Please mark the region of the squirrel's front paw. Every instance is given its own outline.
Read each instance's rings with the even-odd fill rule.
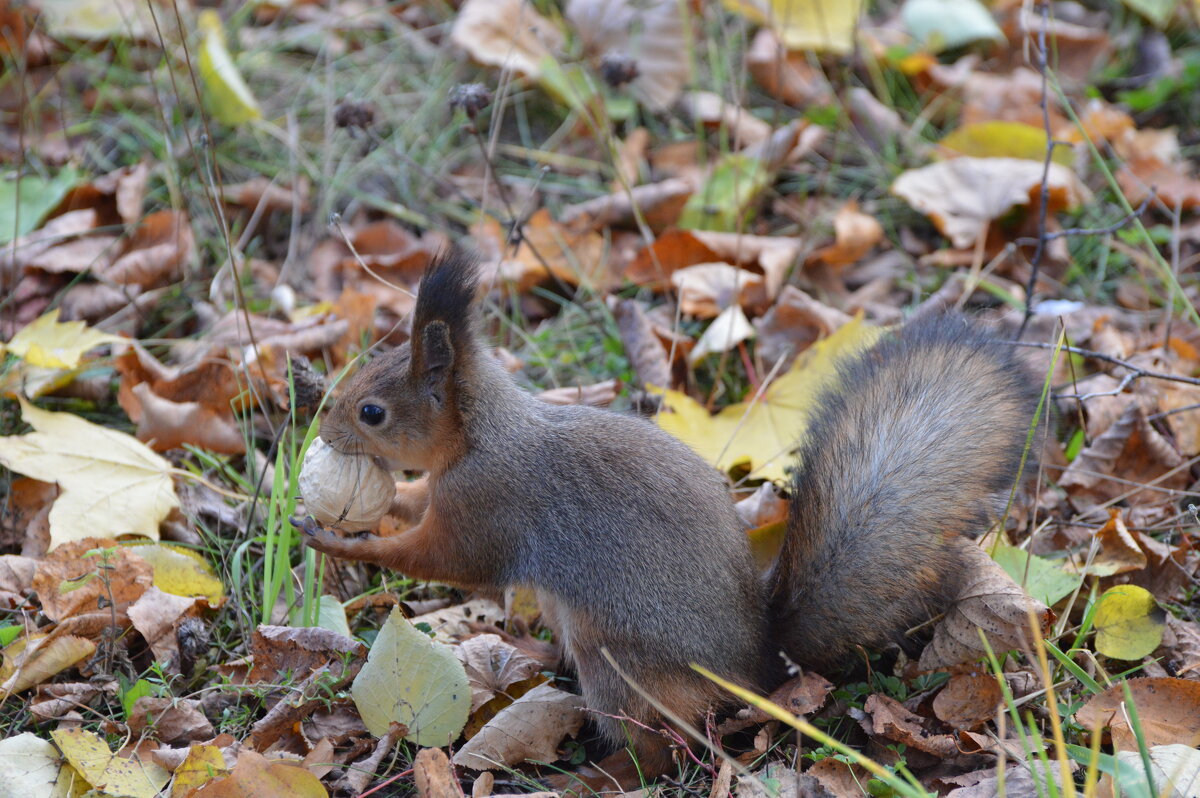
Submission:
[[[288,518],[292,525],[303,533],[305,544],[314,549],[335,556],[344,556],[344,552],[349,542],[339,536],[331,530],[324,527],[311,516],[307,516],[299,521],[293,517]]]

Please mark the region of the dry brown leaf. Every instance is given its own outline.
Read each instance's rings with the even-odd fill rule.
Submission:
[[[568,0],[563,13],[581,38],[587,52],[596,59],[615,54],[630,58],[637,66],[637,75],[630,84],[630,90],[645,107],[654,112],[665,111],[674,103],[688,79],[689,65],[687,54],[689,39],[679,3],[674,0]]]
[[[198,599],[166,593],[152,586],[128,608],[127,614],[133,627],[138,631],[150,646],[158,662],[178,667],[178,642],[176,634],[179,622],[185,617],[198,611]]]
[[[291,798],[323,798],[329,794],[316,776],[299,763],[282,759],[268,759],[253,750],[244,747],[237,753],[237,761],[228,776],[207,782],[192,794],[197,798],[244,798],[251,795],[287,795]]]
[[[195,244],[190,222],[186,214],[178,211],[164,210],[148,215],[128,239],[122,253],[103,269],[96,269],[98,276],[113,283],[151,288],[169,283],[180,276],[185,265],[194,255]]]
[[[692,119],[710,129],[723,129],[732,147],[736,149],[763,142],[771,136],[772,129],[769,124],[751,114],[749,110],[728,101],[714,92],[694,91],[686,94],[682,97],[680,106]]]
[[[1101,547],[1088,568],[1089,572],[1102,576],[1106,576],[1140,570],[1147,566],[1147,558],[1126,526],[1120,509],[1109,508],[1109,521],[1096,532],[1095,536]]]
[[[457,798],[462,792],[448,756],[439,748],[426,748],[419,751],[413,762],[413,777],[417,791],[418,798]]]
[[[544,207],[532,215],[522,229],[522,239],[515,254],[510,256],[505,233],[498,221],[489,217],[474,228],[473,233],[486,261],[494,265],[499,279],[512,284],[522,293],[552,278],[573,286],[587,285],[600,290],[608,289],[615,280],[609,272],[604,241],[600,233],[589,230],[573,230],[555,221]]]
[[[557,747],[566,736],[575,736],[584,722],[583,697],[560,691],[548,684],[543,684],[531,690],[499,713],[454,754],[453,761],[456,765],[478,770],[494,770],[514,766],[529,760],[552,762],[558,758]]]
[[[829,103],[833,97],[833,90],[826,77],[806,52],[788,52],[781,44],[776,34],[766,27],[762,27],[754,37],[744,59],[747,69],[751,75],[767,93],[784,103],[800,108]]]
[[[649,245],[641,249],[626,269],[625,278],[631,282],[657,290],[665,290],[669,285],[670,275],[678,269],[695,264],[714,262],[724,260],[689,230],[669,230]]]
[[[450,39],[478,62],[490,66],[510,68],[527,77],[536,78],[541,76],[543,59],[554,58],[563,46],[563,35],[551,22],[537,12],[533,5],[523,0],[468,0],[459,9],[450,34]]]
[[[639,303],[631,299],[613,300],[612,309],[624,349],[636,376],[642,386],[670,387],[671,383],[671,371],[666,348],[654,332],[654,328]]]
[[[79,707],[86,706],[103,693],[108,692],[115,695],[118,684],[114,681],[107,684],[87,682],[41,684],[38,688],[35,695],[29,702],[29,711],[41,722],[63,719],[68,714],[78,712]]]
[[[455,644],[463,637],[471,633],[473,625],[483,624],[499,626],[505,619],[503,607],[489,599],[473,599],[464,603],[417,615],[409,620],[413,625],[428,624],[435,640],[448,644]]]
[[[300,628],[260,625],[255,631],[250,644],[250,650],[254,657],[253,668],[250,677],[252,681],[274,682],[291,674],[308,674],[333,662],[339,662],[347,655],[360,659],[366,655],[366,647],[361,643],[334,632],[316,627],[304,627]]]
[[[34,259],[70,238],[84,234],[98,226],[100,220],[95,210],[89,208],[65,213],[50,220],[37,230],[30,233],[3,247],[0,253],[0,271],[14,276]]]
[[[788,271],[798,262],[803,242],[799,238],[751,235],[708,231],[693,231],[695,238],[719,256],[713,259],[748,267],[756,267],[763,273],[767,299],[774,299],[781,289]]]
[[[27,260],[27,268],[37,269],[51,273],[81,273],[90,269],[100,273],[108,269],[117,250],[118,236],[98,235],[74,239],[50,248]]]
[[[126,408],[130,416],[137,424],[137,437],[157,451],[164,451],[190,444],[221,454],[241,454],[246,451],[244,434],[230,410],[224,413],[197,402],[174,402],[159,396],[144,382],[133,387],[131,394],[137,405]]]
[[[561,406],[570,405],[583,405],[597,407],[606,407],[614,401],[620,389],[620,382],[614,378],[605,381],[584,386],[568,386],[542,391],[536,394],[536,398],[547,403]]]
[[[935,715],[941,720],[957,729],[973,729],[994,718],[1003,700],[1003,694],[995,677],[989,674],[955,674],[935,697],[932,706]]]
[[[883,228],[874,217],[859,210],[858,203],[852,199],[840,208],[834,218],[835,243],[816,252],[813,257],[838,268],[857,262],[883,239]]]
[[[872,774],[860,765],[846,763],[835,757],[827,757],[818,761],[804,772],[813,777],[836,798],[860,798],[865,793],[863,786],[872,778]]]
[[[997,652],[1021,648],[1031,640],[1030,616],[1045,630],[1053,615],[1044,604],[1028,596],[999,565],[974,543],[959,541],[959,546],[963,554],[962,583],[953,603],[942,620],[935,628],[934,636],[921,655],[919,663],[920,670],[933,670],[975,660],[985,652],[979,635],[980,629],[985,633],[993,650]]]
[[[873,694],[867,698],[863,709],[867,716],[860,723],[868,734],[903,744],[942,758],[954,757],[959,752],[956,736],[949,734],[934,734],[926,727],[927,722],[895,699],[881,694]]]
[[[1163,656],[1166,664],[1171,667],[1171,672],[1177,676],[1200,681],[1200,624],[1193,621],[1184,621],[1166,613],[1166,631],[1159,651]]]
[[[1179,743],[1195,747],[1200,744],[1200,682],[1176,678],[1135,678],[1121,684],[1114,684],[1102,693],[1091,697],[1075,715],[1075,720],[1087,730],[1099,725],[1110,730],[1114,747],[1119,750],[1138,751],[1138,739],[1133,734],[1127,710],[1123,707],[1125,700],[1123,684],[1127,684],[1136,708],[1145,746]]]
[[[537,675],[541,669],[541,664],[495,634],[485,634],[468,639],[454,649],[454,653],[463,663],[472,692],[471,712],[475,712],[482,705],[514,684]]]
[[[1011,158],[959,157],[903,172],[893,183],[891,191],[931,218],[940,231],[959,249],[970,248],[987,229],[991,222],[1005,215],[1016,205],[1035,205],[1040,191],[1045,165],[1036,161]],[[1050,210],[1072,207],[1090,199],[1090,192],[1071,171],[1052,162],[1047,177]]]
[[[680,304],[684,313],[703,319],[715,318],[726,308],[735,303],[745,308],[757,308],[766,303],[762,276],[722,263],[714,262],[687,266],[672,273],[671,281],[678,294]]]
[[[302,177],[295,186],[285,186],[261,176],[243,182],[224,186],[220,190],[221,198],[227,203],[240,206],[252,211],[289,213],[297,210],[303,211],[309,208],[309,182]]]
[[[1164,476],[1185,462],[1179,454],[1147,420],[1138,404],[1130,404],[1115,423],[1080,453],[1059,479],[1059,487],[1065,490],[1076,509],[1085,511],[1122,496],[1130,504],[1154,504],[1173,499],[1174,494],[1167,492],[1184,488],[1189,480],[1186,470],[1182,469],[1170,476]],[[1155,480],[1158,489],[1135,487]]]
[[[215,730],[201,710],[199,701],[175,697],[162,697],[142,696],[135,701],[127,720],[131,732],[136,736],[145,733],[152,738],[170,744],[186,744],[194,741],[211,740],[215,735]]]
[[[115,541],[85,538],[65,542],[44,557],[39,563],[33,586],[42,604],[42,611],[50,620],[58,621],[95,609],[102,604],[106,607],[111,606],[123,614],[127,608],[152,586],[153,568],[129,548],[116,545]],[[99,556],[85,557],[91,549],[112,547],[108,562],[114,569],[109,572],[108,583],[94,577],[101,563]],[[75,588],[67,592],[61,592],[64,585]]]
[[[786,370],[797,355],[819,340],[850,321],[852,317],[841,311],[820,302],[801,290],[789,285],[784,287],[775,304],[760,318],[753,321],[758,333],[757,352],[766,367],[773,369],[782,360],[781,369]]]
[[[1130,160],[1117,171],[1116,176],[1118,183],[1129,202],[1137,206],[1154,190],[1156,199],[1171,208],[1178,207],[1186,211],[1200,206],[1200,180],[1195,177],[1187,162],[1165,162],[1157,158],[1137,158]]]
[[[566,207],[560,215],[561,222],[576,229],[597,230],[607,227],[634,225],[639,213],[652,231],[659,231],[675,223],[695,187],[691,183],[676,177],[659,182],[636,186],[627,191],[617,190],[607,195]]]

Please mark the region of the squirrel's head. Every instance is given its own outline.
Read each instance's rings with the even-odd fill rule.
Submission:
[[[461,443],[462,422],[458,400],[458,380],[475,356],[474,302],[477,280],[477,263],[469,256],[454,248],[435,257],[424,273],[420,283],[409,342],[372,360],[355,375],[321,423],[321,437],[331,446],[345,453],[364,454],[385,459],[390,470],[429,470],[452,459]]]

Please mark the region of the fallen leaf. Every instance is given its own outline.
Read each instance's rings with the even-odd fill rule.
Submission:
[[[413,761],[413,778],[417,791],[418,798],[459,798],[462,794],[461,788],[450,761],[445,752],[438,748],[426,748],[419,751]]]
[[[672,273],[671,282],[677,291],[680,305],[684,313],[703,319],[713,319],[733,304],[747,308],[764,305],[765,295],[762,276],[723,263],[704,263],[685,267]]]
[[[954,600],[941,622],[936,625],[933,638],[922,653],[918,665],[921,670],[932,670],[972,661],[979,658],[985,651],[979,632],[984,631],[993,650],[997,653],[1021,648],[1032,642],[1031,617],[1045,630],[1053,615],[1044,604],[1028,596],[999,565],[974,543],[959,542],[965,558],[962,583]]]
[[[1162,492],[1183,489],[1189,480],[1185,469],[1178,469],[1185,461],[1175,449],[1148,421],[1140,406],[1132,402],[1112,426],[1081,451],[1057,482],[1078,510],[1085,511],[1122,496],[1130,505],[1156,503],[1168,498],[1171,494]],[[1136,487],[1152,480],[1157,489]]]
[[[136,0],[43,0],[38,5],[45,18],[39,23],[49,35],[58,38],[97,41],[128,38],[143,39],[154,30],[153,19],[147,5]]]
[[[193,790],[212,780],[222,778],[228,775],[229,771],[219,748],[214,745],[193,745],[188,748],[185,760],[173,769],[172,796],[181,795],[189,795],[189,790]]]
[[[1082,576],[1065,572],[1047,559],[1031,554],[1020,548],[1000,543],[996,547],[992,555],[995,562],[1000,565],[1011,578],[1036,600],[1050,606],[1069,595],[1080,586]]]
[[[242,748],[237,755],[237,762],[227,776],[209,781],[198,788],[192,798],[244,798],[248,796],[285,795],[291,798],[328,798],[328,792],[317,777],[300,763],[283,759],[267,759],[260,754],[248,748]]]
[[[851,321],[852,317],[841,311],[820,302],[794,286],[786,285],[783,289],[775,303],[765,314],[753,322],[757,332],[756,353],[767,367],[774,369],[779,363],[783,369],[789,368],[795,357],[810,347],[814,342],[829,335]]]
[[[133,798],[154,798],[170,779],[170,773],[153,762],[119,756],[112,753],[102,738],[92,732],[77,728],[71,729],[60,728],[50,732],[51,738],[62,754],[65,760],[73,766],[94,789],[114,795],[129,796]]]
[[[199,74],[205,91],[203,95],[205,103],[218,121],[229,126],[238,126],[262,117],[261,109],[251,90],[246,84],[226,45],[224,28],[217,12],[211,9],[204,9],[198,15],[198,25],[203,34],[199,57]]]
[[[0,181],[0,221],[0,245],[6,244],[36,230],[48,214],[55,209],[70,190],[81,181],[82,176],[73,166],[66,166],[51,178],[34,175],[24,175]]]
[[[172,696],[168,697],[143,696],[135,701],[128,717],[129,730],[135,735],[145,734],[168,744],[186,744],[196,740],[211,740],[215,735],[215,730],[201,710],[199,701]]]
[[[957,756],[959,750],[957,738],[950,734],[936,734],[926,727],[927,721],[909,710],[894,698],[880,694],[873,694],[867,698],[863,709],[866,716],[860,723],[868,734],[905,745],[941,758]]]
[[[52,637],[41,636],[20,639],[4,649],[4,666],[0,671],[3,680],[0,684],[0,698],[18,694],[30,688],[43,683],[92,656],[96,651],[96,644],[86,638],[63,634],[58,634]]]
[[[740,14],[757,23],[769,25],[788,50],[809,50],[839,54],[849,53],[853,47],[855,30],[862,5],[861,0],[722,0],[725,7]]]
[[[809,408],[824,383],[836,375],[836,361],[875,344],[881,331],[856,319],[812,347],[797,359],[790,370],[776,379],[759,397],[728,406],[714,415],[682,392],[662,391],[664,410],[655,417],[660,427],[686,443],[708,462],[723,471],[745,465],[756,478],[782,482],[785,478],[785,468],[792,464],[792,451],[799,446]]]
[[[753,337],[755,332],[740,305],[734,303],[717,315],[705,330],[689,355],[689,362],[694,364],[710,354],[730,351],[740,343]]]
[[[702,184],[689,198],[678,220],[679,228],[724,231],[740,231],[746,226],[752,214],[752,206],[759,194],[769,186],[775,176],[764,161],[743,153],[730,153],[720,157]]]
[[[712,92],[692,91],[683,96],[680,104],[682,109],[694,120],[711,129],[722,129],[734,149],[740,149],[746,146],[763,142],[771,136],[772,128],[768,123],[751,114],[749,110],[727,101],[719,95]]]
[[[413,625],[425,625],[432,631],[433,639],[446,644],[458,643],[459,639],[471,633],[473,625],[492,625],[499,626],[505,622],[504,608],[490,599],[477,598],[455,605],[414,616],[410,620]]]
[[[82,321],[58,322],[59,310],[55,308],[20,330],[6,345],[0,343],[0,352],[6,351],[23,358],[32,365],[40,368],[71,369],[79,365],[84,353],[102,344],[125,341],[121,337],[100,332],[89,327]]]
[[[536,79],[542,76],[544,59],[554,60],[554,55],[563,47],[563,35],[551,22],[537,12],[533,5],[523,0],[467,0],[459,9],[450,34],[450,39],[477,61],[486,65],[512,69],[527,77]]]
[[[1043,175],[1044,163],[1012,158],[976,158],[964,156],[903,172],[893,183],[891,191],[928,216],[956,248],[965,249],[973,245],[991,222],[1006,214],[1014,205],[1031,205],[1037,202]],[[1088,200],[1091,194],[1072,172],[1052,162],[1047,177],[1050,210],[1072,207]]]
[[[663,112],[673,105],[688,79],[689,67],[687,56],[688,35],[679,3],[675,0],[568,0],[563,13],[577,32],[587,52],[595,58],[616,54],[630,59],[636,64],[637,74],[630,84],[631,91],[646,108],[653,112]]]
[[[1157,798],[1193,798],[1200,793],[1200,751],[1193,746],[1175,743],[1148,747],[1148,751],[1153,777],[1153,784],[1150,789]],[[1141,753],[1137,751],[1117,751],[1115,757],[1123,771],[1127,770],[1137,773],[1144,780],[1145,768]]]
[[[95,609],[102,604],[112,607],[118,614],[122,613],[152,586],[152,567],[127,548],[115,545],[114,541],[87,537],[65,543],[40,560],[32,585],[41,602],[43,613],[52,620],[60,622]],[[97,556],[86,556],[91,549],[109,549],[108,562],[113,568],[107,584],[102,580],[88,577],[96,574],[103,560]]]
[[[1094,623],[1096,634],[1095,646],[1099,653],[1112,658],[1133,661],[1138,660],[1154,651],[1162,641],[1164,629],[1164,612],[1149,591],[1134,585],[1117,585],[1106,590],[1098,600],[1095,612]]]
[[[43,481],[57,482],[62,491],[50,512],[51,548],[84,537],[115,537],[129,533],[158,540],[158,525],[178,503],[171,478],[172,465],[131,436],[90,423],[73,414],[45,412],[22,400],[22,416],[35,430],[25,435],[0,438],[0,461],[9,468]]]
[[[1141,549],[1125,525],[1120,509],[1110,508],[1108,521],[1103,527],[1096,531],[1095,536],[1100,545],[1100,550],[1087,568],[1088,572],[1101,576],[1107,576],[1140,570],[1146,567],[1148,561],[1145,553]]]
[[[671,371],[666,348],[655,333],[653,325],[647,317],[640,304],[630,298],[613,301],[612,310],[625,353],[640,383],[644,386],[668,387],[671,383]]]
[[[762,28],[755,34],[745,56],[747,70],[764,91],[781,101],[793,106],[802,108],[812,105],[825,105],[832,101],[833,89],[823,72],[814,66],[805,53],[789,53],[770,28]]]
[[[834,218],[835,243],[814,253],[814,257],[834,267],[842,267],[856,262],[866,255],[883,237],[883,228],[874,217],[859,210],[858,203],[852,199],[840,208]]]
[[[553,762],[558,758],[557,747],[566,736],[575,736],[584,722],[583,697],[561,691],[547,683],[532,689],[500,712],[458,750],[453,757],[454,764],[477,770],[503,769],[528,761]]]
[[[955,674],[935,697],[932,706],[935,715],[941,720],[957,729],[974,729],[994,718],[1003,705],[1003,694],[995,676],[988,674]]]
[[[1075,714],[1075,719],[1085,730],[1099,726],[1110,729],[1114,748],[1120,750],[1138,752],[1140,743],[1151,746],[1179,743],[1194,747],[1200,744],[1200,682],[1176,678],[1135,678],[1111,686],[1102,693],[1091,697]],[[1140,737],[1134,735],[1125,703],[1124,685],[1128,685],[1129,691],[1135,704],[1142,733]]]
[[[982,158],[1003,157],[1037,161],[1044,161],[1047,147],[1047,135],[1044,128],[1013,121],[988,121],[960,126],[943,137],[938,143],[940,147],[955,154]],[[1053,162],[1069,169],[1073,163],[1075,155],[1068,146],[1057,145],[1052,156]]]
[[[956,48],[976,41],[989,40],[996,42],[1005,42],[1005,37],[988,9],[976,0],[906,0],[900,13],[904,25],[916,40],[934,52]]]
[[[129,238],[123,251],[106,267],[97,271],[99,277],[123,285],[136,285],[142,288],[151,288],[168,283],[177,278],[185,265],[194,255],[195,243],[189,219],[184,212],[164,210],[148,215]]]
[[[3,775],[4,785],[10,796],[23,796],[27,798],[68,798],[72,795],[71,786],[72,774],[69,768],[64,768],[59,752],[52,743],[28,731],[0,741],[0,771]]]
[[[171,663],[178,667],[180,623],[186,618],[195,615],[199,610],[198,602],[193,598],[171,594],[151,585],[128,609],[126,613],[133,628],[140,633],[153,652],[156,659],[162,663]]]
[[[377,736],[384,736],[392,722],[400,723],[408,729],[407,739],[424,746],[443,746],[453,743],[466,723],[471,702],[471,695],[463,666],[449,648],[414,628],[398,609],[393,609],[371,647],[367,661],[353,681],[351,694],[368,729]]]
[[[456,656],[462,661],[471,690],[471,713],[475,711],[498,695],[503,693],[514,684],[538,675],[541,669],[541,664],[495,634],[485,634],[468,639],[454,649]]]
[[[559,217],[564,225],[590,230],[600,230],[606,227],[633,225],[640,215],[652,230],[659,231],[674,224],[694,189],[691,183],[676,177],[654,183],[634,186],[627,191],[621,190],[564,208]]]

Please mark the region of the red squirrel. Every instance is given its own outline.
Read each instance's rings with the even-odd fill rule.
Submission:
[[[589,407],[547,405],[520,389],[492,355],[479,330],[474,259],[453,249],[433,261],[420,281],[410,342],[375,358],[354,377],[321,423],[321,437],[337,450],[381,458],[389,468],[424,471],[425,478],[399,485],[392,513],[415,524],[399,536],[350,538],[309,527],[308,545],[331,555],[388,566],[411,577],[496,593],[514,585],[531,586],[570,663],[600,729],[617,746],[631,737],[642,776],[663,772],[671,760],[662,736],[616,719],[626,716],[654,728],[666,719],[609,665],[605,650],[629,678],[680,719],[697,724],[711,708],[730,707],[730,696],[691,668],[693,662],[750,689],[771,689],[786,677],[785,660],[822,670],[843,662],[857,646],[883,647],[948,604],[961,564],[954,538],[984,529],[996,495],[1012,486],[1038,400],[1037,385],[1011,348],[952,315],[901,326],[868,351],[841,364],[838,384],[825,388],[799,452],[785,542],[766,576],[757,569],[723,477],[691,449],[647,420]]]

